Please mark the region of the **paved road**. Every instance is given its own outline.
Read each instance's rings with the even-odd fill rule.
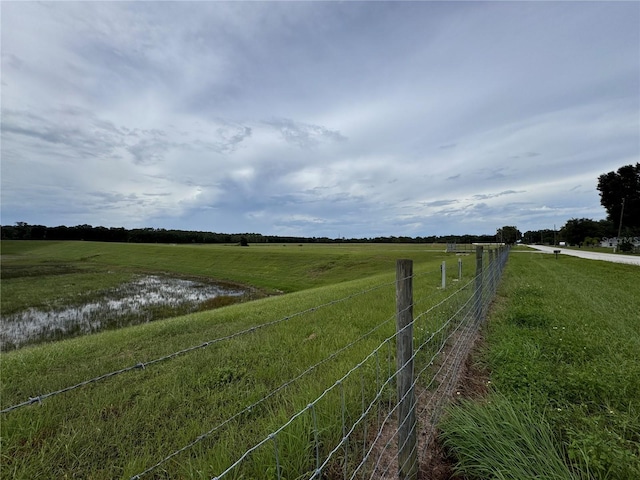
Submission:
[[[585,250],[576,250],[557,247],[553,247],[534,245],[528,245],[529,247],[548,253],[552,253],[556,250],[560,250],[561,254],[569,255],[589,259],[636,265],[640,266],[640,256],[616,254],[602,253]]]

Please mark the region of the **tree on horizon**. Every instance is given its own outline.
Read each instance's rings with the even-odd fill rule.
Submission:
[[[600,191],[601,203],[607,212],[607,217],[617,229],[622,221],[623,233],[634,235],[640,233],[640,163],[621,166],[616,172],[612,171],[599,176],[597,189]]]

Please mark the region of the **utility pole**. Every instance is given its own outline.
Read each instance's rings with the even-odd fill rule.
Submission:
[[[622,201],[622,205],[619,223],[618,236],[618,241],[619,241],[621,234],[622,222],[624,210],[625,200],[625,198],[623,198]]]
[[[623,197],[622,201],[622,205],[619,223],[619,226],[617,238],[617,245],[613,252],[617,252],[619,246],[621,242],[621,232],[622,224],[624,209],[625,202],[625,198]]]

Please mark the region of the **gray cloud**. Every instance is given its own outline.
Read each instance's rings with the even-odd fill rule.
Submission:
[[[639,5],[635,3],[532,3],[517,8],[505,2],[483,4],[424,2],[363,4],[356,2],[204,2],[189,4],[177,2],[5,2],[2,7],[2,222],[63,223],[104,223],[108,226],[155,226],[320,236],[411,235],[490,232],[504,224],[517,224],[523,231],[561,223],[572,217],[605,217],[595,188],[598,176],[637,159],[640,103]]]
[[[281,135],[283,139],[289,143],[304,149],[314,147],[318,145],[322,142],[339,142],[347,140],[339,131],[331,130],[323,126],[306,124],[289,119],[274,119],[269,121],[265,121],[264,124],[274,127]]]
[[[524,193],[527,191],[523,190],[518,191],[512,190],[506,190],[498,193],[488,194],[478,194],[471,196],[475,200],[483,200],[500,197],[506,195],[511,195],[520,193]]]
[[[456,200],[438,200],[436,201],[426,202],[422,205],[429,207],[436,207],[452,205],[458,203],[458,201]]]
[[[161,162],[165,159],[164,154],[170,146],[169,142],[152,135],[152,137],[143,139],[134,144],[127,147],[127,150],[132,154],[134,163],[138,165],[153,165]]]

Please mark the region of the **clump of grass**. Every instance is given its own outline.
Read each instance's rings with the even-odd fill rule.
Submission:
[[[456,468],[456,472],[476,478],[510,479],[516,480],[542,478],[550,480],[571,480],[585,478],[571,470],[560,453],[561,448],[555,438],[550,425],[544,417],[535,411],[529,403],[512,401],[502,395],[494,394],[484,404],[468,401],[449,409],[441,425],[444,445],[454,453],[459,462]]]
[[[527,404],[541,422],[547,423],[558,447],[558,454],[573,471],[580,472],[581,478],[614,479],[640,479],[640,366],[637,361],[640,344],[640,298],[637,294],[638,267],[572,258],[556,259],[552,256],[519,254],[511,257],[488,325],[487,348],[481,355],[491,373],[492,387],[514,405]],[[463,455],[473,455],[472,451],[456,450],[455,442],[468,439],[451,435],[447,441],[462,463],[469,461]],[[495,423],[493,428],[500,427],[514,450],[521,445],[517,439],[509,435],[512,425]],[[487,409],[486,415],[497,415],[493,403],[478,405],[473,409]],[[482,449],[486,434],[475,439],[474,449]],[[522,462],[536,463],[523,457]]]

